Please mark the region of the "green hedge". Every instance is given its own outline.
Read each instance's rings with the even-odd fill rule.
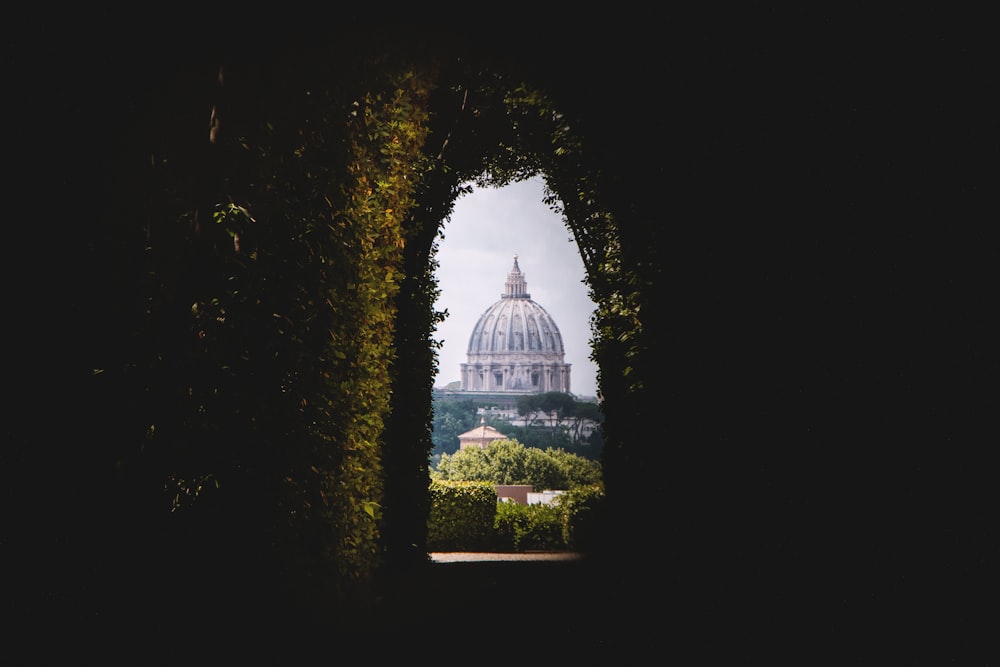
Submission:
[[[565,548],[561,527],[561,511],[557,505],[523,505],[511,502],[502,502],[497,504],[494,524],[496,549],[503,551],[548,550],[561,550]]]
[[[435,481],[430,484],[431,506],[428,522],[428,551],[455,551],[493,549],[493,530],[497,504],[496,492],[493,484],[486,482],[456,481]]]
[[[577,487],[559,495],[552,505],[525,505],[508,502],[497,502],[494,484],[487,482],[433,480],[430,485],[431,507],[428,523],[428,551],[494,550],[498,551],[565,550],[588,552],[597,548],[603,535],[604,509],[604,491],[600,485]]]
[[[566,548],[578,551],[592,551],[597,548],[604,535],[605,512],[604,491],[601,485],[579,486],[558,496],[563,542]]]

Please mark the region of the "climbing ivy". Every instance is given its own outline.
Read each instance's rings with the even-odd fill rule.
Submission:
[[[272,59],[245,59],[198,71],[205,89],[186,80],[152,104],[147,124],[135,124],[137,150],[123,161],[123,201],[113,220],[130,233],[122,238],[132,297],[118,321],[125,341],[104,377],[128,407],[112,451],[116,474],[135,502],[129,509],[177,582],[211,585],[202,558],[273,575],[273,590],[324,605],[364,592],[382,567],[426,558],[432,380],[437,362],[433,332],[446,313],[436,313],[435,255],[445,221],[470,184],[499,186],[529,177],[543,178],[547,204],[560,213],[581,250],[592,299],[600,305],[591,326],[603,402],[609,434],[631,419],[628,392],[642,390],[643,282],[623,247],[620,226],[628,210],[611,204],[607,166],[589,140],[587,121],[552,74],[473,54],[464,44],[385,39],[370,43],[346,40]],[[617,457],[625,438],[605,436],[605,451]],[[603,468],[610,491],[619,479],[610,459]]]

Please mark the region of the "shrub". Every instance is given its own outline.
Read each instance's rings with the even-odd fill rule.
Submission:
[[[564,548],[562,533],[560,511],[557,506],[537,504],[533,505],[525,505],[509,502],[497,503],[494,526],[497,549],[517,551],[530,550],[547,550]]]
[[[602,484],[576,487],[558,496],[556,502],[561,518],[562,540],[566,547],[578,551],[591,551],[597,547],[603,535],[605,515],[605,496]]]
[[[526,505],[510,502],[497,502],[495,487],[490,482],[431,480],[431,509],[428,524],[428,551],[495,550],[502,551],[551,550],[568,549],[584,552],[592,551],[599,546],[604,533],[604,489],[600,484],[577,487],[559,494],[551,505]]]
[[[455,551],[488,549],[492,546],[497,502],[494,486],[490,482],[452,481],[433,480],[430,485],[431,506],[428,522],[428,549],[432,551]]]

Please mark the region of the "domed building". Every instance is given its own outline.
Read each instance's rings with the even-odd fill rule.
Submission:
[[[571,364],[565,363],[563,343],[559,329],[552,317],[542,306],[531,299],[525,278],[514,255],[513,269],[508,274],[504,290],[499,299],[481,315],[470,336],[467,352],[467,363],[461,364],[461,391],[506,394],[527,394],[549,392],[571,392]]]

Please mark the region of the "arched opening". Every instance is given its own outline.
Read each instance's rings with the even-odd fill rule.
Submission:
[[[557,323],[566,352],[566,362],[572,365],[572,393],[581,397],[597,398],[597,368],[591,357],[591,322],[596,306],[588,294],[585,271],[576,245],[560,214],[544,204],[544,184],[538,175],[527,180],[498,188],[478,188],[459,198],[438,242],[436,275],[441,292],[435,304],[437,311],[447,310],[450,316],[437,326],[435,335],[443,344],[439,351],[439,368],[434,384],[438,389],[460,380],[460,364],[465,363],[470,334],[481,313],[503,294],[505,279],[515,256],[526,277],[531,296],[551,313]]]
[[[941,642],[943,663],[992,635],[989,620],[968,611],[990,607],[997,557],[991,461],[982,437],[996,426],[992,361],[996,251],[981,194],[990,192],[983,51],[968,33],[936,19],[930,29],[841,12],[715,13],[706,20],[630,21],[626,29],[531,16],[532,26],[373,24],[338,9],[335,21],[302,21],[249,33],[208,16],[173,25],[80,28],[73,21],[21,21],[8,42],[12,200],[23,205],[7,227],[8,400],[4,430],[5,554],[15,623],[38,621],[44,640],[68,626],[102,642],[109,627],[150,647],[226,620],[242,639],[280,620],[296,639],[302,626],[282,613],[333,588],[352,614],[362,605],[377,558],[403,553],[419,562],[432,368],[429,248],[462,183],[485,173],[501,184],[542,172],[565,205],[598,305],[600,383],[607,407],[607,493],[627,556],[604,582],[673,611],[649,614],[623,595],[599,615],[630,627],[620,645],[645,648],[667,628],[699,658],[712,648],[769,659],[794,636],[851,657],[878,649],[929,653],[916,634]],[[401,354],[392,379],[386,369],[390,346]],[[402,326],[387,343],[395,306]],[[232,64],[219,95],[221,60]]]
[[[510,537],[497,538],[491,550],[573,550],[584,546],[570,534],[581,534],[579,511],[565,530],[556,527],[555,500],[575,487],[599,484],[602,441],[600,408],[597,402],[597,369],[591,358],[592,323],[596,306],[590,298],[578,248],[557,206],[547,205],[545,187],[540,175],[500,187],[475,188],[460,197],[436,244],[437,276],[440,295],[434,307],[447,315],[434,332],[440,342],[437,379],[435,383],[430,473],[433,480],[482,480],[490,475],[497,485],[521,485],[531,491],[511,497],[516,504],[546,504],[546,508],[504,506],[507,524],[536,522],[537,529],[510,542]],[[462,441],[486,427],[512,443],[506,454],[460,451]],[[469,549],[436,538],[428,545],[430,550]],[[439,510],[432,509],[432,534],[439,535]]]
[[[476,178],[500,185],[543,173],[561,202],[601,308],[613,292],[627,308],[641,289],[631,288],[615,227],[592,194],[598,190],[597,158],[587,162],[554,103],[516,84],[523,72],[468,58],[443,74],[422,49],[407,52],[415,68],[366,56],[395,52],[379,42],[354,51],[346,41],[321,54],[300,52],[240,62],[221,72],[214,52],[196,65],[172,63],[120,87],[109,79],[93,123],[92,137],[112,137],[98,149],[70,153],[81,173],[97,175],[73,183],[95,214],[73,230],[87,250],[61,265],[66,284],[77,285],[67,319],[80,323],[60,375],[75,401],[52,435],[27,425],[12,438],[35,470],[57,470],[45,515],[91,498],[95,523],[65,521],[66,534],[25,522],[26,535],[56,555],[67,541],[87,555],[75,572],[98,571],[116,586],[104,608],[120,610],[153,603],[129,583],[147,568],[164,573],[150,599],[212,589],[241,620],[256,623],[255,610],[277,615],[286,603],[353,614],[356,602],[372,602],[371,585],[382,562],[424,562],[419,520],[426,519],[428,424],[432,371],[431,245],[464,183]],[[213,610],[185,606],[182,594],[170,606],[184,625],[207,622]],[[633,345],[603,347],[597,363],[606,368]],[[638,411],[642,404],[626,400],[616,371],[610,379],[618,404]],[[33,497],[33,478],[25,475],[12,488],[17,499]],[[23,347],[32,359],[51,359],[50,350],[35,339]],[[66,595],[77,605],[93,591],[93,576]],[[98,57],[93,71],[118,72]],[[631,422],[618,417],[620,444]],[[71,445],[80,441],[97,443],[92,452]],[[66,328],[54,316],[51,331]],[[419,180],[403,167],[421,170]]]

